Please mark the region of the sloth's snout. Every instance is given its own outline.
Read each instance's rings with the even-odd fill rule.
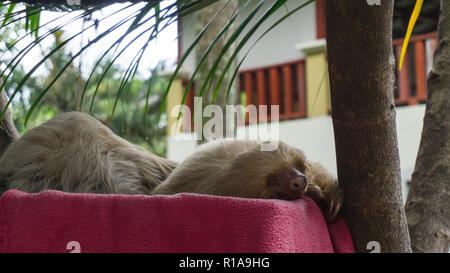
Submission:
[[[292,175],[291,173],[291,178],[289,182],[289,189],[295,192],[295,193],[302,194],[304,193],[307,187],[308,181],[307,183],[307,179],[304,174],[303,174],[299,171],[297,169],[293,169],[294,171]]]
[[[289,183],[289,188],[294,191],[302,193],[304,192],[307,186],[307,180],[305,176],[303,175],[301,176],[297,176],[292,179]]]
[[[306,192],[308,183],[306,176],[297,169],[293,167],[289,168],[283,170],[279,175],[277,180],[280,182],[279,186],[279,191],[277,194],[276,198],[287,200],[292,200],[297,199],[303,196]]]

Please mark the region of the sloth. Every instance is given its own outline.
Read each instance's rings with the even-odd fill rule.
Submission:
[[[62,114],[30,130],[7,148],[0,158],[0,194],[9,189],[16,189],[28,192],[39,192],[48,189],[79,193],[168,195],[184,192],[236,197],[292,200],[306,195],[328,209],[327,217],[333,220],[342,206],[343,194],[334,177],[320,164],[309,162],[301,150],[281,142],[270,151],[262,151],[261,146],[265,142],[241,140],[227,140],[209,143],[199,146],[194,153],[180,164],[153,154],[119,137],[99,121],[87,114],[78,112],[71,112]]]
[[[187,158],[171,172],[165,181],[157,186],[151,194],[156,195],[168,195],[185,192],[224,196],[229,196],[249,198],[278,199],[290,200],[297,199],[305,195],[311,198],[323,207],[327,208],[327,218],[333,221],[343,204],[343,192],[339,187],[337,181],[322,165],[308,161],[301,150],[281,142],[270,151],[264,151],[261,145],[267,145],[267,142],[243,140],[223,140],[200,145],[192,155]]]
[[[59,115],[35,128],[28,131],[16,141],[9,145],[0,159],[0,194],[9,189],[16,189],[32,193],[50,189],[68,192],[85,193],[97,193],[150,194],[153,189],[166,178],[171,171],[176,167],[177,163],[157,156],[119,137],[99,121],[87,114],[78,112],[70,112]]]

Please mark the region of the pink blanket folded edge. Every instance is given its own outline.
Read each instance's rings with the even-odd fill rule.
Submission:
[[[0,252],[21,252],[21,249],[11,249],[9,242],[16,238],[11,238],[9,231],[18,225],[16,215],[20,214],[20,218],[26,215],[32,215],[36,210],[36,204],[40,204],[44,206],[61,203],[61,200],[71,199],[75,204],[83,200],[89,200],[90,203],[100,203],[100,207],[117,206],[117,202],[126,202],[131,201],[130,204],[136,204],[137,198],[144,203],[154,202],[160,207],[165,204],[177,208],[192,201],[190,204],[199,208],[205,204],[206,207],[217,204],[219,208],[229,206],[233,211],[233,206],[238,205],[255,210],[260,206],[271,209],[275,208],[275,211],[280,212],[288,211],[286,215],[290,217],[294,209],[300,208],[301,216],[317,218],[317,211],[321,211],[311,199],[305,197],[295,201],[250,199],[242,198],[210,196],[195,194],[180,194],[173,196],[144,196],[122,195],[105,195],[70,193],[66,193],[58,191],[46,191],[35,194],[26,193],[16,190],[9,190],[0,197]],[[330,224],[325,224],[329,234],[322,234],[331,240],[332,249],[323,249],[323,252],[350,253],[354,252],[353,242],[347,226],[343,218],[339,217],[336,221]],[[291,252],[296,252],[295,248],[291,251],[287,248],[280,247],[274,250],[269,248],[268,252],[279,252],[276,250]],[[317,225],[320,230],[321,222],[316,220],[312,222],[308,220],[308,224]],[[276,224],[281,222],[281,217],[273,222]],[[31,210],[28,214],[24,212],[24,208]],[[319,246],[314,252],[322,252]],[[242,252],[253,252],[245,248]],[[255,252],[264,252],[264,248],[261,249]],[[26,208],[31,204],[35,208]],[[169,249],[162,252],[171,252]],[[216,219],[217,215],[210,218]],[[312,231],[315,227],[309,227]],[[178,248],[174,252],[180,252]],[[263,217],[265,214],[261,209]],[[283,244],[286,241],[281,240]],[[323,219],[323,215],[319,216]]]

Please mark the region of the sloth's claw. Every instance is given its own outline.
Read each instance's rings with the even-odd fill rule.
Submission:
[[[343,201],[343,195],[341,189],[337,187],[335,187],[335,188],[327,193],[325,193],[325,201],[328,207],[328,212],[327,219],[330,223],[331,222],[335,219],[339,212],[342,207]]]

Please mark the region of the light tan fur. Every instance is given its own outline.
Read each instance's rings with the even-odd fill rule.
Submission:
[[[271,151],[261,151],[261,142],[241,140],[228,140],[203,144],[173,171],[163,183],[156,187],[152,194],[172,194],[186,192],[226,196],[277,199],[293,199],[285,183],[276,179],[284,172],[293,168],[297,169],[306,176],[308,183],[305,195],[310,197],[320,204],[328,207],[328,215],[330,219],[334,218],[342,206],[343,194],[337,183],[336,179],[323,167],[319,164],[309,162],[301,150],[279,141],[278,149]]]
[[[343,197],[335,178],[331,175],[319,164],[309,162],[301,150],[279,141],[278,148],[272,151],[261,151],[261,141],[228,140],[209,143],[202,145],[180,165],[174,162],[154,155],[116,135],[100,122],[87,114],[75,112],[60,115],[29,131],[9,146],[0,159],[0,194],[7,189],[17,189],[28,192],[38,192],[49,189],[71,192],[140,194],[172,194],[185,192],[226,196],[291,200],[300,197],[304,192],[294,192],[287,186],[290,179],[283,175],[293,168],[301,172],[307,179],[308,183],[305,194],[320,204],[327,206],[330,219],[334,218],[342,205]]]
[[[17,189],[28,192],[38,192],[49,189],[71,192],[142,194],[148,194],[167,177],[170,172],[176,167],[177,163],[157,156],[119,137],[99,121],[87,114],[78,112],[71,112],[62,114],[29,131],[16,141],[10,145],[0,159],[0,194],[7,189]]]

